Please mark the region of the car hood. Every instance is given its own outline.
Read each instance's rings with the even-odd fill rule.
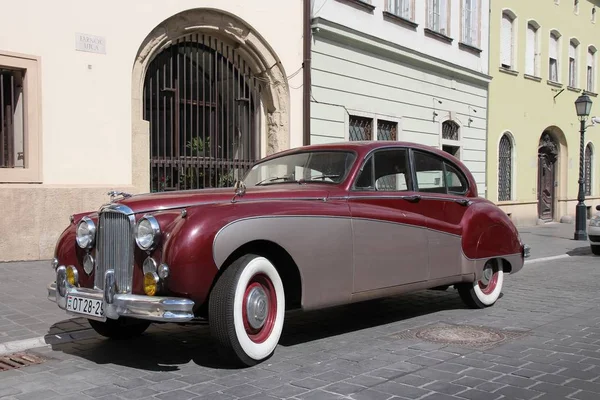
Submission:
[[[225,203],[231,203],[235,193],[234,188],[217,188],[213,189],[205,189],[151,193],[136,195],[113,202],[129,207],[133,212],[138,213],[195,206],[204,204]],[[255,200],[271,200],[308,199],[312,198],[321,199],[328,196],[331,191],[336,189],[333,185],[321,184],[294,184],[290,183],[248,188],[243,196],[236,196],[235,201],[239,203]]]

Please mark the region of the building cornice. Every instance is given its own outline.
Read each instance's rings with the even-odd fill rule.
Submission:
[[[410,64],[418,68],[426,69],[430,71],[457,78],[481,86],[487,87],[492,80],[492,76],[478,72],[456,64],[428,55],[398,44],[390,42],[357,30],[348,27],[321,17],[317,17],[312,20],[312,27],[313,35],[334,40],[366,51]]]

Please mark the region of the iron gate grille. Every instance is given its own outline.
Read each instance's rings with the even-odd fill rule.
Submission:
[[[232,186],[254,162],[259,154],[260,104],[261,86],[259,78],[253,76],[248,65],[231,46],[212,37],[200,34],[192,34],[179,39],[160,53],[150,64],[144,85],[144,118],[150,122],[151,191],[163,191]]]
[[[498,201],[507,201],[511,199],[512,162],[512,149],[511,142],[508,136],[504,135],[500,140],[499,149],[499,158],[498,181]]]
[[[459,140],[459,126],[456,122],[452,121],[445,121],[442,125],[442,138],[446,140]]]
[[[585,196],[591,196],[592,166],[592,149],[590,144],[587,144],[585,151],[584,167],[585,176],[584,180],[585,186]]]
[[[349,123],[349,141],[357,141],[372,140],[372,131],[373,129],[372,124],[373,120],[371,118],[356,116],[350,116]]]

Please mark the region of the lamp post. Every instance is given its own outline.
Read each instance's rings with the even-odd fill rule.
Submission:
[[[587,95],[581,95],[575,102],[576,111],[580,121],[580,151],[579,182],[578,201],[576,208],[576,224],[574,236],[574,240],[587,240],[586,227],[587,217],[586,219],[587,210],[584,202],[585,198],[584,189],[584,148],[585,144],[584,140],[585,132],[585,123],[590,113],[592,105],[592,102]]]

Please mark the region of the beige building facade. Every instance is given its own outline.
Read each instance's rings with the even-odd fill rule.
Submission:
[[[0,239],[0,261],[47,259],[51,257],[56,240],[73,213],[94,210],[109,200],[108,190],[120,190],[132,193],[221,186],[229,183],[254,160],[271,153],[302,144],[302,0],[225,1],[207,0],[202,2],[145,0],[130,2],[105,1],[88,8],[75,1],[44,2],[25,0],[8,4],[0,14]]]
[[[600,44],[600,24],[597,20],[598,1],[548,0],[505,0],[492,2],[490,26],[490,73],[493,77],[490,87],[490,102],[488,126],[488,169],[486,197],[500,205],[520,227],[554,221],[573,222],[577,202],[580,156],[580,123],[575,110],[575,100],[584,93],[594,102],[585,135],[585,200],[589,215],[595,212],[595,206],[600,203],[600,164],[597,153],[600,149],[600,127],[592,120],[593,116],[600,115],[598,59]]]

